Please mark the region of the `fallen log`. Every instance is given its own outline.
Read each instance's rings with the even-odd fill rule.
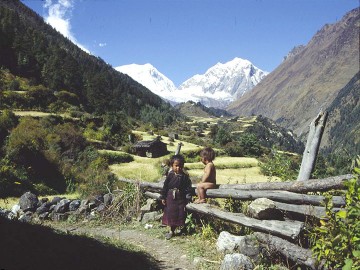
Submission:
[[[254,229],[254,230],[269,233],[289,239],[293,240],[297,239],[304,225],[304,222],[292,221],[264,220],[259,220],[252,218],[250,218],[241,213],[233,213],[224,211],[211,206],[208,204],[195,204],[191,203],[186,206],[187,210],[194,212],[200,213],[218,218],[227,221],[245,226]]]
[[[310,205],[295,205],[287,204],[279,202],[274,202],[276,208],[282,211],[287,212],[298,214],[306,216],[311,216],[315,217],[319,219],[326,219],[326,211],[325,207],[316,206]],[[332,210],[336,212],[340,210],[340,208],[333,208]]]
[[[345,175],[336,176],[323,179],[312,179],[305,181],[297,181],[275,182],[263,182],[259,183],[237,184],[223,184],[219,186],[219,189],[228,189],[251,190],[282,190],[286,191],[304,193],[308,192],[325,191],[336,189],[345,189],[344,183],[348,180],[354,178],[350,173]]]
[[[146,195],[144,196],[146,196],[153,199],[160,200],[160,196],[162,196],[158,193],[156,193],[147,191],[143,193]]]
[[[208,189],[207,192],[207,197],[212,198],[229,198],[241,200],[253,200],[259,198],[267,198],[276,201],[288,203],[293,204],[309,204],[317,206],[321,205],[324,201],[325,197],[320,195],[312,195],[300,194],[286,191],[270,190],[257,190],[253,191],[245,190],[223,189]],[[336,207],[344,206],[345,202],[344,198],[340,196],[333,196],[333,205]]]
[[[264,219],[268,220],[273,219],[282,219],[285,217],[292,219],[299,219],[303,220],[307,217],[315,217],[318,219],[326,219],[326,211],[325,207],[316,206],[310,205],[299,205],[289,204],[273,201],[269,199],[263,198],[252,201],[248,207],[249,212],[251,217],[259,219]],[[340,210],[340,208],[332,208],[335,212]]]
[[[311,269],[317,269],[317,263],[313,256],[312,251],[307,249],[301,248],[300,246],[296,245],[278,237],[258,232],[255,232],[254,235],[259,242],[262,247],[263,247],[272,255],[280,254],[289,260],[302,266],[305,266]]]
[[[163,187],[163,182],[155,182],[157,183],[151,182],[141,181],[124,178],[118,178],[119,181],[132,184],[138,184],[142,190],[143,189],[154,191],[161,191]],[[193,184],[192,187],[195,191],[196,185],[196,184]]]

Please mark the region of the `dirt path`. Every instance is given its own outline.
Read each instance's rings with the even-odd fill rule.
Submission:
[[[57,228],[74,234],[85,234],[92,237],[96,236],[107,237],[125,242],[141,248],[141,249],[155,258],[162,269],[177,270],[185,270],[196,269],[196,267],[190,260],[190,259],[182,249],[176,244],[177,239],[175,237],[170,240],[160,239],[149,235],[143,232],[136,230],[121,230],[113,228],[98,227],[94,228],[90,227],[77,227],[73,228]]]

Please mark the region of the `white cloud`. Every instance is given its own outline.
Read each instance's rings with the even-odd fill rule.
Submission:
[[[107,43],[99,43],[99,47],[103,47],[107,46]]]
[[[72,16],[72,10],[74,7],[74,0],[46,0],[44,4],[44,8],[48,10],[48,14],[45,17],[45,21],[66,37],[83,50],[88,53],[90,53],[89,50],[79,43],[77,41],[75,37],[71,31],[71,22],[70,20]]]

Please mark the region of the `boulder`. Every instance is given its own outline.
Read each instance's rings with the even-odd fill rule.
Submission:
[[[240,269],[245,270],[250,270],[254,269],[253,265],[250,258],[242,254],[236,253],[232,254],[229,254],[225,255],[224,259],[220,267],[220,270],[236,270]]]
[[[34,194],[30,192],[25,192],[20,198],[19,203],[21,210],[25,212],[28,211],[35,211],[35,210],[37,207],[39,201],[37,196]]]
[[[62,199],[65,199],[60,197],[56,196],[54,197],[53,198],[51,202],[51,205],[55,205],[59,203]]]
[[[162,216],[162,214],[156,211],[153,212],[145,213],[141,221],[142,224],[145,224],[152,221],[160,220]]]
[[[258,262],[260,259],[260,250],[259,245],[256,239],[252,235],[240,236],[236,236],[229,233],[223,230],[219,235],[218,239],[216,244],[218,252],[225,253],[223,254],[232,253],[240,253],[250,257],[253,261]]]
[[[276,206],[272,200],[265,198],[258,198],[251,202],[248,208],[249,213],[251,217],[258,219],[265,220],[282,220],[284,219],[283,214],[280,210],[276,208]]]
[[[74,200],[70,202],[69,207],[69,211],[75,211],[80,207],[81,203],[81,201],[79,200]]]
[[[62,199],[54,208],[54,212],[57,213],[64,213],[68,211],[69,209],[69,205],[71,201],[68,199]]]
[[[48,204],[47,203],[43,203],[41,206],[36,209],[36,213],[39,215],[46,212],[49,212],[49,208],[50,208]]]
[[[104,202],[105,205],[108,206],[112,203],[113,197],[114,196],[110,193],[108,193],[103,196]]]

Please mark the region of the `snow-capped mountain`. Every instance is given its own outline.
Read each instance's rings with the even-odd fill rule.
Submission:
[[[175,92],[176,88],[173,82],[160,72],[154,67],[150,63],[142,65],[134,64],[126,65],[115,67],[116,70],[120,72],[128,75],[135,80],[150,90],[157,95],[161,97],[166,96],[170,93]]]
[[[201,75],[198,74],[183,82],[177,90],[175,86],[169,79],[150,64],[140,65],[129,65],[116,67],[115,69],[123,73],[127,74],[135,80],[142,84],[154,93],[165,99],[175,103],[186,102],[189,100],[196,102],[200,102],[207,107],[224,108],[231,102],[241,97],[246,92],[250,90],[265,77],[269,73],[259,69],[253,65],[250,61],[239,58],[236,58],[224,64],[219,63],[207,70],[205,74]]]

